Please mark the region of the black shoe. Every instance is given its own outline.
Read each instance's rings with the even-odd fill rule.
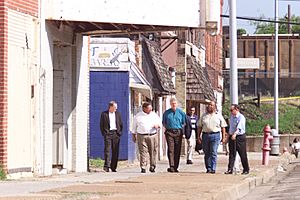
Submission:
[[[186,164],[193,164],[192,160],[187,160]]]
[[[150,172],[154,173],[155,171],[155,167],[153,166],[151,166],[149,170]]]
[[[166,170],[169,172],[174,173],[175,171],[176,170],[172,167],[171,167]]]
[[[145,169],[141,169],[141,173],[146,173],[146,170]]]
[[[179,170],[177,169],[173,170],[177,173],[179,173]]]
[[[109,172],[109,168],[107,167],[103,167],[103,169],[105,172]]]
[[[249,171],[244,171],[240,174],[244,175],[248,175],[249,173]]]
[[[211,173],[211,170],[207,170],[206,173]]]
[[[233,174],[233,171],[231,170],[229,170],[224,173],[225,174]]]
[[[111,169],[112,172],[117,172],[116,169]]]
[[[211,174],[215,174],[216,173],[215,170],[211,170],[210,172]]]

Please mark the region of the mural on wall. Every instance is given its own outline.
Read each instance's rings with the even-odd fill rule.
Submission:
[[[120,41],[115,40],[117,39],[105,38],[106,40],[104,41],[100,39],[92,39],[91,43],[90,44],[90,67],[93,68],[101,68],[105,69],[109,68],[116,69],[123,69],[125,70],[129,68],[130,61],[135,63],[135,54],[134,43],[127,39],[123,41],[123,39]]]

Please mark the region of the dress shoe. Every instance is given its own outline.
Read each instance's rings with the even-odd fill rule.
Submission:
[[[231,170],[229,170],[224,173],[225,174],[233,174],[233,171]]]
[[[142,168],[141,171],[141,173],[146,173],[146,170]]]
[[[175,170],[173,167],[171,167],[167,169],[167,171],[172,173],[176,171]]]
[[[206,173],[211,173],[211,170],[207,170]]]
[[[175,169],[174,172],[179,173],[179,170],[177,169]]]
[[[112,172],[117,172],[116,169],[111,169]]]
[[[103,169],[105,172],[109,172],[109,168],[107,167],[103,167]]]
[[[215,170],[211,170],[210,172],[211,174],[215,174],[216,173]]]
[[[154,173],[155,171],[155,167],[153,166],[151,166],[149,170],[150,172]]]
[[[248,175],[249,173],[249,171],[244,171],[240,174],[244,175]]]
[[[192,160],[187,160],[186,164],[193,164]]]

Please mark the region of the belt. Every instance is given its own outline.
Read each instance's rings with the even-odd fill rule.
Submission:
[[[146,136],[151,136],[157,134],[155,133],[138,133],[139,135]]]
[[[219,134],[221,132],[217,131],[219,132],[203,132],[203,134]]]
[[[167,129],[168,132],[175,133],[180,133],[182,129]]]

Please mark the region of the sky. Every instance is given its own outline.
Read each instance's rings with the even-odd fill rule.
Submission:
[[[236,5],[237,11],[236,16],[239,17],[239,16],[244,17],[259,17],[263,15],[267,18],[269,18],[274,19],[275,11],[274,6],[275,8],[275,0],[236,0]],[[287,12],[288,8],[288,5],[291,5],[291,15],[295,14],[296,16],[300,16],[300,0],[278,0],[279,16],[279,17],[283,17]],[[250,25],[249,21],[243,20],[237,20],[237,28],[245,28],[248,34],[254,33],[255,29],[255,27]],[[227,15],[229,15],[229,1],[231,0],[224,0],[223,10],[222,14]],[[223,18],[223,25],[227,25],[229,24],[229,20]]]

